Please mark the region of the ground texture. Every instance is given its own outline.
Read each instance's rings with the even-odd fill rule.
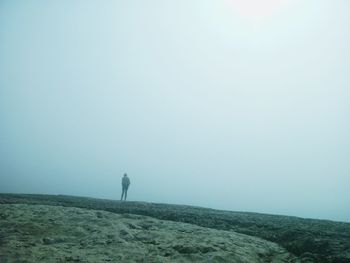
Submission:
[[[11,204],[0,205],[1,223],[1,234],[3,238],[0,255],[0,262],[144,262],[265,262],[289,262],[293,257],[277,244],[257,238],[233,232],[200,227],[195,225],[156,219],[151,217],[128,214],[117,214],[109,212],[71,207],[41,205]]]
[[[338,222],[251,213],[233,212],[186,206],[137,202],[125,202],[66,196],[0,194],[0,262],[350,262],[350,224]]]

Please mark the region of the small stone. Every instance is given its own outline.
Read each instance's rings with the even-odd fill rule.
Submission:
[[[99,211],[98,212],[97,210],[96,215],[98,218],[103,218],[103,213]]]
[[[44,237],[46,238],[43,238],[42,242],[43,240],[43,244],[48,245],[55,243],[54,239],[48,237]]]
[[[129,235],[129,234],[126,230],[122,229],[121,231],[120,229],[120,234],[123,236]]]

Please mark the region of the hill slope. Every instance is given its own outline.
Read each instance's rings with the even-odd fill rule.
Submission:
[[[287,252],[277,244],[231,231],[225,231],[201,227],[191,224],[162,220],[144,216],[128,214],[118,214],[109,212],[71,207],[40,205],[14,204],[0,204],[2,242],[0,253],[0,262],[156,262],[277,262],[290,262],[294,257]]]
[[[304,219],[300,218],[252,213],[233,212],[202,208],[198,207],[138,202],[123,202],[80,197],[64,196],[40,195],[24,195],[0,194],[0,204],[31,204],[50,205],[70,207],[76,207],[107,211],[120,214],[135,214],[149,216],[163,220],[169,220],[194,224],[198,226],[219,230],[232,231],[262,238],[277,243],[295,255],[304,262],[350,262],[350,224],[323,220]]]

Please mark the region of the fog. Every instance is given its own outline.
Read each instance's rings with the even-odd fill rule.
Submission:
[[[22,1],[2,0],[0,4],[0,193],[35,193],[76,195],[120,200],[122,174],[127,172],[131,181],[127,200],[194,205],[229,210],[259,212],[346,221],[350,221],[350,125],[349,120],[350,106],[350,2],[345,0],[294,0],[241,1],[237,0],[153,1]]]

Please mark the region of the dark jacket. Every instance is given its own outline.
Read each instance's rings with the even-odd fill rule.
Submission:
[[[128,188],[130,184],[130,179],[126,176],[125,175],[122,179],[122,187],[124,188]]]

